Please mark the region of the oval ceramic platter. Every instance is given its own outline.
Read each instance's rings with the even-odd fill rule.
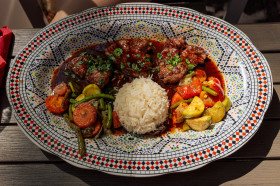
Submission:
[[[256,49],[246,35],[233,26],[222,20],[202,14],[191,9],[144,3],[146,4],[123,4],[112,7],[105,7],[89,9],[79,14],[68,17],[46,27],[37,33],[19,53],[11,64],[7,82],[7,93],[10,103],[14,110],[18,124],[25,134],[37,145],[41,148],[56,155],[75,166],[83,168],[93,169],[116,175],[131,176],[151,176],[180,171],[188,171],[196,169],[213,161],[224,157],[234,152],[246,143],[255,133],[261,124],[272,97],[272,79],[268,63],[261,53]],[[106,42],[119,39],[128,38],[142,37],[161,41],[177,35],[185,35],[187,44],[200,46],[204,48],[212,59],[216,61],[218,67],[225,76],[228,95],[234,103],[223,122],[215,123],[211,129],[200,132],[194,131],[166,133],[158,137],[144,137],[128,134],[104,137],[96,140],[90,139],[85,140],[87,152],[84,157],[80,157],[78,150],[76,135],[68,126],[62,117],[51,114],[46,108],[45,99],[50,93],[50,82],[54,69],[58,66],[75,51],[93,44]]]

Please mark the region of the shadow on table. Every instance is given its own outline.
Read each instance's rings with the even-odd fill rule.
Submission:
[[[5,70],[0,88],[0,124],[4,124],[9,123],[9,122],[11,118],[11,108],[7,97],[6,90],[6,85],[7,77],[9,69],[10,63],[12,60],[13,59],[9,56],[12,56],[14,45],[15,37],[13,33],[11,40],[11,42],[9,48],[8,57],[6,61],[6,65]],[[0,133],[5,127],[4,125],[1,125],[0,129]]]
[[[251,171],[261,163],[265,159],[271,148],[273,142],[280,128],[280,124],[276,122],[273,122],[273,119],[265,119],[255,136],[243,147],[235,153],[228,157],[211,163],[197,170],[189,172],[167,174],[161,176],[145,178],[139,178],[115,176],[97,171],[77,168],[67,163],[59,163],[55,165],[63,171],[81,179],[84,182],[91,185],[118,185],[122,184],[129,185],[158,185],[156,184],[165,185],[201,185],[199,184],[218,185],[236,179],[245,175]],[[274,89],[274,95],[270,106],[267,112],[280,111],[280,104],[278,96]],[[53,155],[43,152],[50,160],[54,158]]]

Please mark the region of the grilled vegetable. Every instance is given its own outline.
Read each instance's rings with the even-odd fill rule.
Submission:
[[[171,106],[172,106],[178,102],[184,100],[180,95],[180,94],[176,92],[173,96],[171,102]],[[178,103],[177,107],[179,105]]]
[[[61,96],[65,94],[68,89],[67,86],[67,84],[63,82],[62,82],[58,84],[57,84],[54,89],[53,92],[54,90],[54,94],[59,95]]]
[[[225,98],[222,103],[224,106],[227,113],[228,109],[229,111],[232,105],[232,103],[229,97],[225,96]]]
[[[210,94],[211,95],[216,96],[219,94],[210,88],[205,86],[202,86],[202,90],[203,90]]]
[[[205,71],[200,69],[196,69],[195,71],[194,69],[195,75],[195,77],[199,78],[200,82],[204,82],[205,81],[207,77]]]
[[[118,115],[116,111],[113,111],[113,125],[114,129],[120,128],[121,127],[121,123],[120,123]]]
[[[101,98],[114,100],[115,99],[114,96],[107,94],[93,94],[95,95],[88,96],[79,101],[74,104],[74,107],[76,107],[81,103],[89,101],[93,99]]]
[[[68,114],[64,114],[63,116],[68,125],[76,132],[78,141],[78,145],[80,156],[83,157],[85,153],[85,145],[82,133],[79,127],[70,121],[69,118]]]
[[[82,92],[85,96],[85,97],[90,96],[96,94],[101,94],[101,89],[95,84],[90,84],[88,85],[84,88]]]
[[[209,108],[206,109],[203,115],[206,116],[211,116],[212,118],[212,123],[215,123],[220,121],[224,118],[225,114],[226,111],[224,106],[221,101],[218,101],[213,107]]]
[[[74,123],[80,127],[81,128],[85,128],[91,125],[96,122],[97,116],[97,112],[95,108],[92,104],[87,102],[88,103],[83,103],[76,107],[73,113],[73,119]]]
[[[194,130],[202,131],[206,129],[210,126],[211,122],[211,116],[202,116],[202,117],[191,119],[186,119],[185,123],[189,126]]]
[[[94,136],[98,134],[101,129],[101,124],[100,120],[97,120],[94,125],[94,130],[92,132],[93,137]]]
[[[183,112],[183,117],[187,119],[189,118],[193,118],[198,117],[202,114],[205,108],[203,101],[198,97],[196,95],[190,104]]]
[[[113,116],[112,111],[112,106],[110,102],[107,104],[108,108],[108,115],[105,127],[108,129],[110,129],[112,124],[112,118],[113,118],[112,114]]]
[[[56,114],[60,114],[67,110],[68,106],[68,101],[66,100],[63,105],[63,101],[64,97],[62,96],[54,95],[50,95],[52,96],[48,96],[46,100],[46,106],[49,111]]]
[[[190,102],[194,99],[192,98],[186,100],[182,100],[174,104],[169,108],[172,109],[173,109],[177,107],[182,103],[192,103]]]

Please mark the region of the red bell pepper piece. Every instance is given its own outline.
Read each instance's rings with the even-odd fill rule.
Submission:
[[[194,69],[195,74],[194,78],[195,77],[199,78],[200,82],[202,82],[206,81],[207,75],[206,77],[206,72],[205,71],[200,69],[196,69],[195,71]]]
[[[177,91],[173,96],[172,98],[171,105],[171,106],[176,103],[180,101],[184,100]]]
[[[193,77],[192,81],[189,85],[181,86],[183,87],[178,87],[176,88],[177,92],[181,95],[183,99],[188,99],[193,97],[199,95],[202,90],[202,85],[199,79],[200,78],[194,77]]]

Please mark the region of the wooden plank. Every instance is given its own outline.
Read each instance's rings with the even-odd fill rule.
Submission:
[[[268,23],[264,24],[257,24],[239,25],[235,25],[240,29],[250,38],[253,43],[259,50],[264,52],[269,51],[279,51],[280,49],[280,39],[278,33],[280,33],[280,24],[272,23]],[[28,42],[40,29],[14,29],[13,32],[15,36],[15,41],[14,48],[11,56],[15,56]]]
[[[275,83],[279,83],[280,81],[280,66],[279,62],[280,56],[280,52],[278,53],[264,53],[264,55],[270,67],[272,75],[273,81]]]
[[[12,52],[12,56],[16,56],[19,51],[23,49],[23,48],[32,38],[40,29],[15,29],[11,30],[13,31],[15,38],[14,47]]]
[[[51,154],[44,151],[43,151],[38,147],[30,140],[24,134],[17,125],[13,125],[15,126],[0,126],[0,162],[18,162],[25,161],[30,162],[30,161],[34,162],[39,161],[62,161],[61,159]]]
[[[52,155],[41,150],[26,137],[17,125],[0,126],[0,162],[5,162],[14,161],[18,162],[23,161],[62,161],[53,155]],[[271,159],[280,159],[280,135],[279,131],[280,127],[280,120],[273,120],[271,121],[264,121],[258,131],[253,137],[247,144],[235,153],[228,157],[230,159],[250,158]]]
[[[279,173],[280,161],[271,160],[269,161],[254,160],[252,161],[220,161],[214,162],[199,169],[194,171],[188,172],[168,174],[162,176],[143,178],[124,177],[111,175],[97,171],[77,168],[66,163],[50,164],[17,164],[13,165],[5,164],[0,165],[0,179],[2,185],[81,185],[124,185],[151,185],[177,185],[205,185],[206,182],[209,185],[237,185],[241,184],[246,185],[253,185],[257,184],[262,185],[280,185],[280,180]]]
[[[250,39],[253,43],[258,49],[259,50],[263,52],[274,51],[280,51],[280,40],[279,36],[280,30],[280,24],[278,23],[266,23],[262,24],[252,24],[240,25],[236,25],[236,27],[243,31]]]

